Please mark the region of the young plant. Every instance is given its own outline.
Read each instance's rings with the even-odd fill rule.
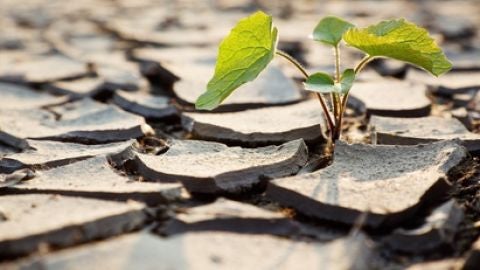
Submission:
[[[196,109],[211,110],[217,107],[236,89],[244,83],[254,80],[259,74],[271,61],[276,54],[283,57],[293,64],[304,76],[304,89],[315,92],[319,101],[327,122],[329,138],[332,144],[340,138],[342,127],[342,120],[349,94],[355,79],[363,68],[373,59],[382,57],[395,59],[409,63],[424,69],[434,75],[438,76],[450,70],[452,65],[425,29],[419,27],[403,19],[387,20],[365,28],[358,28],[346,21],[336,17],[330,16],[323,18],[314,29],[312,36],[314,40],[333,48],[335,63],[335,74],[331,75],[324,72],[308,73],[305,68],[292,57],[277,48],[278,39],[277,28],[272,25],[272,17],[259,11],[241,20],[240,20],[227,37],[221,42],[213,78],[208,82],[207,89],[196,101]],[[362,51],[366,54],[355,67],[341,71],[340,60],[340,45],[342,40],[350,46]]]

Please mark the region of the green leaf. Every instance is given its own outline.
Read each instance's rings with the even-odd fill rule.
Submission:
[[[196,108],[199,109],[211,110],[215,108],[236,89],[244,83],[254,80],[273,58],[277,41],[277,29],[272,26],[272,17],[260,11],[255,13],[239,21],[220,45],[214,76],[208,83],[206,92],[199,97],[196,102]]]
[[[343,37],[346,43],[363,51],[371,56],[382,56],[404,61],[423,68],[436,76],[438,76],[450,70],[452,65],[445,56],[441,49],[429,35],[427,31],[403,19],[384,21],[366,28],[353,28],[348,30]]]
[[[335,91],[334,86],[335,85],[334,81],[331,77],[331,76],[325,73],[319,72],[318,72],[309,76],[305,82],[304,81],[304,86],[306,90],[313,91],[321,93],[329,93]]]
[[[353,69],[346,69],[341,76],[340,82],[341,86],[341,93],[344,94],[348,93],[348,92],[351,88],[353,85],[355,78],[355,73]]]
[[[351,88],[353,84],[355,77],[355,73],[353,69],[348,69],[343,72],[339,83],[335,83],[335,82],[331,76],[325,73],[319,72],[313,74],[308,77],[304,84],[305,89],[308,90],[317,92],[322,93],[329,93],[334,92],[338,93],[343,94],[347,93]]]
[[[322,19],[317,25],[314,30],[313,35],[313,39],[336,47],[341,40],[343,35],[346,31],[354,26],[354,25],[346,21],[336,17],[332,16],[327,16]]]

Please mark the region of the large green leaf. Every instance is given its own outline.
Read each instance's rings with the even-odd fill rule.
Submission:
[[[436,76],[438,76],[450,70],[452,66],[441,50],[425,29],[419,27],[403,19],[384,21],[366,28],[351,28],[345,33],[343,37],[346,43],[363,51],[371,56],[383,56],[407,62],[423,68]]]
[[[340,79],[340,82],[336,83],[331,76],[325,73],[319,72],[310,75],[304,83],[304,86],[306,90],[322,93],[328,93],[335,92],[340,94],[344,94],[348,92],[351,88],[353,84],[355,78],[355,74],[353,69],[346,69],[343,73]]]
[[[327,16],[322,19],[317,25],[314,30],[313,35],[313,39],[336,47],[341,40],[343,35],[346,31],[354,26],[354,25],[346,21],[336,17],[332,16]]]
[[[241,20],[240,20],[227,37],[220,44],[218,56],[214,75],[208,83],[206,92],[199,97],[196,102],[196,109],[202,109],[211,110],[219,106],[222,101],[230,95],[233,91],[246,82],[254,80],[273,58],[277,41],[277,29],[272,26],[272,17],[260,11],[259,11]]]

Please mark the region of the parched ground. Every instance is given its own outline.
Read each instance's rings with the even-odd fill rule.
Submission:
[[[214,1],[95,0],[75,1],[45,0],[0,0],[0,269],[441,269],[480,269],[480,5],[475,1]],[[282,59],[277,59],[253,82],[244,86],[212,113],[195,111],[193,104],[213,73],[217,46],[237,20],[258,9],[271,13],[279,30],[279,47],[297,58],[310,70],[333,70],[333,52],[307,38],[322,15],[334,14],[362,26],[393,17],[404,17],[429,29],[454,65],[451,72],[437,79],[415,67],[388,60],[379,60],[369,65],[351,91],[342,140],[336,144],[333,160],[324,153],[325,123],[317,100],[301,90],[301,74]],[[342,67],[351,67],[362,57],[352,48],[342,48]]]

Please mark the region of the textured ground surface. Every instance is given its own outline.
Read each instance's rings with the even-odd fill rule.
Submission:
[[[0,0],[0,269],[84,269],[87,262],[90,269],[463,269],[478,269],[480,264],[480,29],[480,7],[476,1],[264,1],[242,0],[205,1],[105,0],[65,1],[57,0]],[[437,79],[414,67],[388,60],[378,60],[367,67],[355,85],[348,105],[343,136],[330,166],[322,151],[324,123],[317,100],[301,89],[300,74],[280,58],[253,83],[242,88],[213,113],[196,112],[193,103],[214,71],[216,46],[238,19],[260,8],[272,14],[279,29],[280,47],[303,62],[310,72],[320,68],[333,72],[332,51],[307,38],[320,18],[328,14],[340,15],[361,26],[391,17],[404,17],[429,29],[454,64],[453,71]],[[341,55],[344,67],[353,65],[362,57],[347,47]]]

